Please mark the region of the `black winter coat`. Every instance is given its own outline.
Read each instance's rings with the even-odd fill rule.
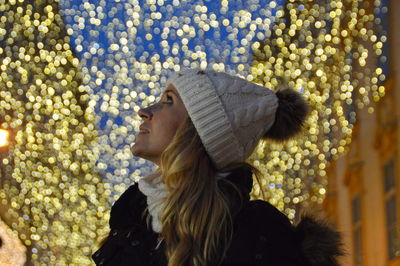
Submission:
[[[249,194],[252,188],[252,174],[250,170],[242,169],[236,169],[225,178],[242,188],[244,201],[242,206],[234,216],[234,228],[232,241],[221,266],[236,265],[249,266],[253,265],[276,266],[331,266],[338,265],[335,257],[341,254],[338,234],[325,225],[311,218],[305,218],[295,227],[289,222],[288,218],[269,203],[261,200],[250,201]],[[146,198],[138,188],[137,183],[128,188],[111,208],[110,225],[111,230],[107,239],[102,246],[92,257],[97,265],[128,266],[150,266],[154,265],[161,266],[167,265],[164,242],[157,246],[158,235],[149,228],[142,214],[147,206]],[[220,187],[226,193],[235,193],[232,189],[225,187]]]

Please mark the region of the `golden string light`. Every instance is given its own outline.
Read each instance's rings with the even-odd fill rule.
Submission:
[[[295,217],[297,204],[311,201],[322,202],[327,186],[326,168],[329,161],[347,150],[356,116],[356,108],[370,107],[370,102],[379,100],[384,94],[384,71],[375,61],[385,56],[383,51],[387,36],[376,30],[383,22],[375,14],[386,9],[381,1],[338,0],[334,1],[287,1],[283,7],[283,1],[249,1],[248,6],[238,1],[171,1],[157,0],[135,1],[61,2],[48,0],[36,1],[32,4],[19,0],[0,4],[0,41],[5,44],[0,48],[0,128],[9,131],[11,136],[7,153],[0,154],[2,180],[0,195],[1,204],[8,207],[5,219],[12,229],[29,249],[30,259],[35,264],[85,265],[90,263],[90,255],[99,239],[107,233],[111,199],[115,199],[133,182],[151,170],[152,166],[142,159],[132,157],[128,146],[135,141],[134,133],[142,122],[134,112],[156,101],[169,73],[185,67],[209,68],[236,74],[274,90],[282,86],[289,86],[303,93],[312,107],[306,126],[305,136],[282,145],[261,142],[249,160],[263,172],[264,178],[253,188],[252,197],[260,197],[263,190],[268,199],[291,218]]]
[[[253,44],[254,52],[254,59],[248,79],[261,84],[271,89],[276,89],[285,84],[303,93],[312,107],[306,123],[304,137],[293,140],[284,145],[262,144],[251,160],[262,169],[266,179],[261,187],[257,185],[253,196],[258,197],[261,188],[270,200],[291,218],[295,217],[295,205],[304,202],[315,202],[322,203],[326,193],[327,180],[326,169],[328,163],[346,151],[351,140],[352,129],[356,119],[356,109],[369,106],[371,101],[377,101],[386,94],[382,82],[386,78],[379,64],[383,44],[387,38],[384,33],[378,31],[377,23],[382,21],[373,14],[387,13],[387,6],[382,5],[382,1],[328,1],[324,4],[316,5],[314,1],[289,1],[282,12],[277,12],[278,19],[271,38]],[[372,112],[374,107],[369,107],[368,111]]]
[[[29,260],[38,265],[90,265],[92,248],[107,231],[106,223],[109,211],[108,200],[112,190],[101,182],[101,177],[95,168],[97,156],[92,147],[97,137],[92,113],[88,107],[89,98],[82,85],[82,78],[77,67],[79,62],[71,49],[62,19],[56,4],[51,1],[35,1],[33,5],[18,1],[9,1],[0,5],[2,13],[0,20],[0,41],[5,44],[0,50],[0,127],[10,132],[13,137],[7,154],[0,154],[2,180],[0,194],[1,204],[9,208],[4,215],[6,221],[22,242],[29,250]]]

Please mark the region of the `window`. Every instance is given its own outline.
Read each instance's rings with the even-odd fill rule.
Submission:
[[[398,227],[398,211],[396,189],[396,177],[395,164],[394,159],[390,159],[384,166],[384,182],[385,204],[386,221],[387,235],[388,259],[391,260],[397,256],[400,256],[400,249],[399,240],[400,242]]]
[[[354,262],[354,266],[361,266],[362,264],[362,242],[361,221],[361,198],[359,194],[353,198],[352,203],[352,228],[353,240]]]

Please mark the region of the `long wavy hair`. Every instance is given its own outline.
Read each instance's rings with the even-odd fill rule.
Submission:
[[[222,262],[231,241],[233,232],[233,223],[232,210],[238,208],[237,203],[240,196],[240,189],[230,182],[224,179],[218,181],[216,177],[217,170],[207,153],[191,120],[189,119],[178,128],[172,141],[162,153],[159,170],[162,174],[164,182],[169,192],[165,203],[165,207],[160,216],[163,227],[161,232],[166,244],[166,254],[169,266],[176,266],[191,265],[195,266],[218,265]],[[258,181],[259,171],[248,163],[244,162],[236,164],[233,168],[242,167],[250,168],[255,173]],[[239,193],[224,193],[220,186],[223,182]]]

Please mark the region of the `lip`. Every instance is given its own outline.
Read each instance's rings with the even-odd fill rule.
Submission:
[[[149,130],[142,126],[139,127],[140,130],[139,135],[144,134],[150,133],[149,132]]]

